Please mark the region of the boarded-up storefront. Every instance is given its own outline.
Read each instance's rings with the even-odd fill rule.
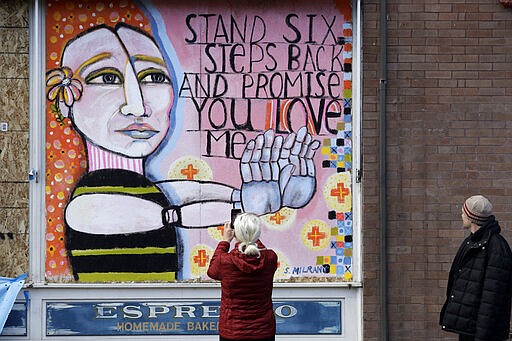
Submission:
[[[33,44],[33,118],[37,146],[32,159],[39,176],[32,184],[31,218],[36,232],[31,243],[33,285],[30,308],[22,305],[30,323],[11,329],[35,339],[43,338],[116,336],[194,340],[216,340],[220,287],[205,274],[232,208],[262,216],[262,241],[279,255],[279,265],[275,276],[274,303],[278,332],[282,339],[361,340],[360,170],[360,105],[359,2],[343,1],[192,1],[48,1],[34,7],[32,33],[43,40]],[[29,318],[42,313],[42,321]]]

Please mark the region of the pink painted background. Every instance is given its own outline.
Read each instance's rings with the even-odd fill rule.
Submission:
[[[239,51],[251,49],[249,40],[253,22],[257,18],[255,33],[257,53],[260,47],[269,49],[262,61],[251,64],[246,56],[237,56],[236,66],[245,70],[239,73],[229,68],[210,73],[212,77],[220,74],[228,80],[226,92],[220,97],[226,104],[229,112],[232,99],[236,106],[236,116],[244,123],[247,113],[247,101],[241,97],[244,74],[256,79],[260,73],[269,76],[275,73],[316,77],[323,71],[327,74],[337,73],[343,83],[332,87],[334,93],[343,96],[322,111],[324,118],[318,132],[312,125],[311,115],[318,116],[319,99],[311,99],[313,114],[299,104],[306,103],[306,96],[292,95],[302,100],[291,109],[291,127],[276,126],[276,104],[285,105],[287,98],[264,95],[250,100],[252,113],[251,122],[255,131],[238,130],[249,140],[269,129],[296,131],[303,125],[307,125],[309,131],[321,144],[315,156],[317,186],[315,195],[305,207],[297,210],[287,209],[263,217],[262,241],[278,253],[280,264],[275,280],[289,281],[296,277],[306,281],[327,278],[337,281],[352,281],[353,258],[352,203],[351,167],[352,157],[352,122],[350,113],[352,86],[351,72],[346,68],[352,64],[351,3],[342,0],[313,2],[299,1],[214,1],[204,2],[160,1],[146,2],[130,13],[131,19],[140,11],[144,24],[156,38],[174,49],[183,76],[199,73],[205,82],[213,60],[219,63],[223,59],[221,43],[229,54],[235,43]],[[206,151],[208,130],[219,136],[224,131],[236,132],[229,117],[224,128],[217,129],[208,121],[207,108],[215,99],[195,98],[193,88],[183,90],[179,100],[182,119],[179,138],[170,140],[148,164],[147,172],[151,179],[188,178],[182,170],[190,164],[197,173],[189,175],[189,179],[213,181],[240,188],[241,180],[238,161],[245,144],[238,145],[233,156],[224,156],[224,142],[215,142],[209,155]],[[212,228],[181,231],[186,245],[184,280],[197,279],[207,280],[206,273],[208,260],[221,236],[220,228]],[[52,281],[65,281],[69,271],[61,238],[56,223],[60,215],[47,211],[52,221],[47,222],[47,280]],[[80,11],[95,12],[95,5],[89,8],[67,5],[63,2],[53,1],[54,7],[47,7],[47,17],[60,21],[55,17],[56,8],[65,8],[77,16]],[[230,40],[232,18],[241,28],[247,19],[247,40],[243,42],[236,33],[234,42]],[[51,203],[58,191],[59,183],[50,181],[51,175],[47,174],[47,202]],[[301,55],[293,65],[298,70],[288,70],[288,54],[292,45],[300,49]],[[59,129],[54,126],[48,126],[47,139],[55,140],[55,134],[69,135],[69,124]],[[211,119],[218,126],[224,119],[219,100],[213,107]],[[207,100],[199,127],[199,114],[191,96],[197,101]],[[47,24],[47,40],[54,39],[55,23],[50,20]],[[326,110],[340,113],[340,117],[325,119]],[[83,147],[76,141],[74,149],[76,154],[84,156]],[[48,147],[47,160],[53,160],[55,153]],[[216,44],[209,57],[206,52],[208,44]],[[108,5],[105,1],[104,17],[110,18]],[[345,70],[336,70],[338,59],[342,62]],[[316,83],[311,89],[312,93],[322,91]],[[291,43],[285,39],[292,40],[300,33],[300,41]],[[325,104],[334,98],[325,93]],[[193,31],[198,34],[194,43],[186,42],[194,38]],[[47,173],[54,172],[50,161]],[[208,26],[202,14],[208,14]],[[76,178],[65,186],[71,188]],[[268,72],[264,66],[276,67]],[[326,122],[329,126],[335,133],[327,131]],[[265,31],[261,31],[261,23],[265,24]],[[322,78],[324,86],[327,81],[326,76]],[[64,167],[71,167],[68,159]],[[48,62],[48,69],[55,66]],[[186,18],[193,15],[188,24]],[[60,199],[65,202],[67,195]]]

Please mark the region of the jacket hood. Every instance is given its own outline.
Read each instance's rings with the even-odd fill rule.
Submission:
[[[501,229],[498,222],[495,218],[495,216],[491,215],[484,225],[475,232],[470,236],[472,241],[474,242],[481,241],[487,242],[491,234],[499,234],[501,231]]]
[[[259,239],[256,244],[259,250],[260,248],[260,257],[250,256],[246,255],[242,253],[238,250],[239,243],[235,243],[235,248],[231,251],[233,264],[241,271],[245,273],[251,273],[255,272],[260,271],[264,268],[266,257],[265,247]]]

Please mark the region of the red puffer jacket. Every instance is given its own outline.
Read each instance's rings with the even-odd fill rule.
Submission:
[[[222,291],[219,324],[219,335],[225,338],[236,340],[246,340],[267,338],[275,335],[276,325],[272,302],[273,277],[277,267],[277,256],[274,251],[266,249],[260,241],[257,242],[258,248],[262,250],[259,258],[244,255],[238,251],[238,243],[229,254],[230,242],[220,241],[213,256],[207,273],[209,277],[221,281]]]

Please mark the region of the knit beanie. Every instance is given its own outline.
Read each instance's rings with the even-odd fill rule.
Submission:
[[[488,199],[481,195],[476,195],[468,198],[465,202],[463,206],[463,211],[472,222],[478,225],[483,225],[492,214],[492,205]]]

